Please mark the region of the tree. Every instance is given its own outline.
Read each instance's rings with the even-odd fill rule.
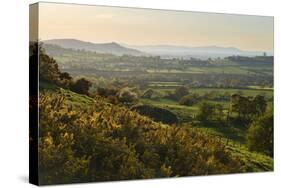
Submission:
[[[72,82],[72,77],[68,74],[70,73],[64,72],[62,73],[59,68],[58,64],[55,59],[46,54],[43,48],[41,43],[35,42],[37,43],[32,44],[30,48],[31,48],[30,61],[32,63],[37,63],[37,54],[39,54],[39,67],[38,67],[39,71],[39,81],[47,82],[64,88],[69,88]],[[33,66],[33,67],[37,67],[37,66]]]
[[[118,91],[117,89],[112,87],[113,88],[108,88],[98,87],[97,90],[97,94],[104,97],[114,96],[116,95]]]
[[[161,93],[155,90],[151,89],[148,89],[143,93],[142,98],[154,99],[158,99],[162,97],[163,97]]]
[[[40,53],[39,58],[39,79],[44,81],[56,84],[58,83],[60,75],[61,74],[57,63],[54,59],[45,54],[43,50],[42,50],[38,53]]]
[[[215,106],[213,104],[205,102],[204,102],[200,105],[199,110],[199,112],[197,116],[197,118],[201,121],[206,122],[211,120],[215,111]]]
[[[199,111],[199,112],[197,116],[198,120],[203,121],[201,122],[217,121],[221,121],[223,116],[223,106],[219,104],[215,104],[204,102],[200,104]]]
[[[84,78],[80,78],[82,79],[78,79],[71,87],[71,90],[78,93],[82,94],[89,95],[89,90],[92,85],[92,83],[88,80]]]
[[[257,95],[254,99],[253,101],[255,109],[255,113],[259,115],[260,115],[264,114],[266,110],[267,104],[264,97],[265,96]]]
[[[198,94],[189,94],[184,96],[179,100],[179,104],[182,105],[191,106],[197,103],[199,99],[199,98]]]
[[[60,74],[60,79],[63,80],[63,79],[67,80],[71,80],[73,78],[68,74],[70,73],[64,72]]]
[[[173,95],[173,97],[175,100],[179,100],[184,96],[188,94],[189,94],[189,89],[188,88],[184,86],[179,86],[181,87],[178,87],[175,91]]]
[[[69,73],[65,72],[64,72],[60,74],[59,77],[60,81],[59,79],[59,85],[66,88],[70,88],[69,87],[72,83],[73,79],[70,75]]]
[[[248,131],[247,139],[247,143],[249,150],[254,151],[261,152],[271,156],[273,156],[273,115],[271,111],[270,113],[263,116],[259,118],[251,124],[251,125]]]
[[[244,97],[238,94],[235,94],[231,96],[231,103],[232,111],[236,112],[238,113],[238,117],[241,118],[248,120],[252,118],[252,116],[259,115],[263,115],[266,110],[267,105],[265,100],[264,97],[265,96],[258,95],[254,97],[256,98],[248,97]]]

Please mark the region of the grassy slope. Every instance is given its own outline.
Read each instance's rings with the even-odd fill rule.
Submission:
[[[145,104],[156,106],[158,107],[167,109],[171,111],[177,115],[181,122],[182,121],[189,121],[191,117],[192,117],[196,114],[198,110],[198,106],[194,105],[195,106],[188,106],[180,105],[176,102],[172,100],[166,99],[153,100],[147,99],[141,99],[141,102]]]
[[[228,151],[232,153],[232,155],[236,156],[243,160],[247,166],[252,171],[256,172],[261,171],[268,171],[273,170],[273,159],[265,155],[253,152],[249,152],[247,148],[243,145],[237,144],[241,138],[241,134],[239,137],[237,130],[233,130],[226,128],[210,127],[198,126],[192,127],[196,129],[202,130],[212,135],[222,139],[222,141],[226,143],[227,147]],[[89,105],[94,104],[95,100],[87,96],[78,94],[71,91],[60,88],[55,87],[47,84],[39,84],[45,89],[52,90],[64,94],[66,98],[67,102],[73,105]],[[176,104],[171,103],[171,101],[167,101],[172,106]],[[230,140],[226,142],[227,137]],[[189,108],[187,107],[181,107],[184,108]]]
[[[262,171],[268,171],[273,170],[273,159],[263,154],[254,152],[250,152],[247,148],[245,144],[246,130],[242,130],[240,129],[222,125],[211,125],[207,126],[199,123],[195,123],[191,127],[205,132],[216,137],[226,144],[229,152],[243,160],[247,166],[250,170],[255,172]],[[197,105],[189,107],[180,105],[176,102],[171,100],[165,99],[154,100],[146,99],[142,99],[141,101],[146,104],[154,105],[155,106],[165,108],[170,110],[179,116],[180,120],[185,121],[187,116],[193,116],[197,113],[198,107]]]
[[[246,164],[247,168],[254,172],[265,171],[269,171],[273,170],[273,159],[270,157],[260,153],[254,152],[249,151],[245,144],[246,144],[245,138],[246,134],[245,131],[244,131],[230,127],[222,126],[209,126],[198,125],[194,126],[191,126],[195,129],[197,129],[205,132],[216,137],[225,143],[227,150],[233,154],[231,155],[233,155],[241,159]]]
[[[188,117],[193,117],[197,114],[199,107],[198,109],[198,104],[191,106],[187,106],[179,105],[178,102],[171,100],[163,98],[159,98],[161,99],[153,99],[155,100],[147,99],[141,99],[141,102],[145,104],[152,105],[170,110],[176,114],[177,114],[180,120],[184,121],[188,121],[191,119]],[[215,88],[192,88],[190,89],[191,93],[196,93],[200,95],[203,95],[207,93],[214,92],[217,94],[222,94],[227,93],[230,95],[236,93],[241,92],[242,95],[247,96],[251,96],[253,97],[257,95],[264,95],[266,99],[271,99],[273,95],[273,90],[269,89],[265,90],[266,89],[235,89]],[[156,87],[151,87],[155,90],[160,93],[164,95],[168,92],[172,92],[175,90],[173,89],[163,89],[165,88],[160,89]],[[229,102],[227,101],[208,101],[208,102],[221,104],[224,108],[228,108],[229,106]],[[272,108],[272,102],[268,102],[268,108]],[[165,84],[165,82],[156,82],[158,83],[153,83],[156,84]],[[176,82],[172,82],[167,84],[177,84]]]

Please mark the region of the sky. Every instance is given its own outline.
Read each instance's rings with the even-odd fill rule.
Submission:
[[[243,50],[256,51],[273,51],[273,17],[223,14],[193,12],[183,11],[174,11],[132,8],[128,8],[67,4],[40,3],[39,8],[39,36],[40,40],[67,38],[77,39],[90,42],[99,43],[115,42],[120,43],[125,43],[131,45],[176,45],[194,47],[207,46],[235,47]]]

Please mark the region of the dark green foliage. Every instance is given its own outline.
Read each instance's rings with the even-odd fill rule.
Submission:
[[[79,79],[71,85],[70,89],[75,92],[81,94],[89,95],[89,90],[92,85],[92,83],[88,80],[84,78],[81,78]]]
[[[38,54],[39,52],[39,80],[42,84],[43,82],[52,84],[65,88],[70,89],[75,92],[82,94],[89,95],[89,88],[91,87],[92,83],[86,79],[84,78],[78,79],[78,80],[74,82],[72,77],[69,73],[60,71],[58,64],[54,58],[48,56],[42,48],[41,44],[36,43],[33,48],[37,48],[39,49]]]
[[[73,82],[73,78],[71,77],[69,73],[65,72],[61,72],[63,73],[60,73],[59,77],[60,81],[60,84],[59,85],[65,88],[69,88]]]
[[[126,105],[130,105],[138,101],[138,94],[136,90],[134,88],[130,88],[126,87],[120,89],[113,87],[106,88],[98,87],[97,90],[97,94],[101,96],[106,98],[108,102],[112,103],[113,104],[122,103]]]
[[[104,97],[112,96],[116,96],[116,95],[118,91],[118,89],[112,88],[106,88],[98,87],[97,90],[97,94]]]
[[[47,55],[41,50],[39,53],[39,79],[43,81],[46,81],[51,83],[58,84],[60,79],[60,75],[61,73],[56,62],[53,58],[51,58]]]
[[[39,58],[39,68],[38,66],[39,72],[39,79],[41,82],[45,82],[57,85],[61,87],[68,88],[72,83],[72,77],[66,72],[61,72],[57,63],[55,59],[47,55],[42,47],[42,44],[39,44],[37,43],[33,45],[34,47],[32,48],[38,48]]]
[[[243,118],[244,119],[248,120],[252,117],[250,116],[260,115],[264,114],[264,113],[266,110],[267,104],[265,100],[264,96],[258,95],[254,97],[256,98],[249,97],[245,97],[238,94],[235,94],[231,96],[232,110],[233,111],[238,113],[238,116]]]
[[[249,150],[254,151],[260,152],[264,153],[273,157],[273,116],[272,112],[266,114],[258,119],[252,123],[248,131],[247,143],[248,145]]]
[[[183,96],[179,101],[179,104],[189,106],[191,106],[197,103],[198,103],[199,99],[199,95],[197,94],[191,94]]]
[[[174,97],[178,100],[189,93],[189,89],[187,87],[181,86],[183,87],[179,87],[175,90],[174,95]]]
[[[184,86],[179,86],[181,87],[177,87],[174,92],[175,93],[171,93],[170,96],[167,96],[170,98],[174,100],[175,100],[179,101],[182,97],[189,94],[189,90],[188,88]]]
[[[173,124],[178,123],[178,119],[176,115],[170,111],[169,110],[156,107],[147,105],[139,105],[132,107],[132,110],[136,111],[142,115],[147,116],[151,118],[155,121],[156,121],[168,124]]]
[[[206,102],[202,102],[204,103],[201,103],[199,108],[199,112],[197,116],[198,120],[202,121],[203,122],[208,122],[221,120],[221,119],[223,116],[223,109],[222,105],[218,104],[214,104]]]
[[[255,114],[260,115],[264,114],[266,110],[267,104],[264,96],[258,95],[253,99],[253,102],[254,106],[253,104],[254,112]]]

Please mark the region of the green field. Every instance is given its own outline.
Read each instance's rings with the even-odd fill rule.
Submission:
[[[220,94],[229,93],[230,95],[232,94],[239,93],[246,96],[250,96],[263,95],[269,98],[273,96],[273,91],[272,89],[268,90],[264,89],[241,89],[223,88],[191,88],[191,92],[197,92],[199,94],[203,94],[209,92],[217,92],[215,93]]]
[[[251,96],[262,95],[269,99],[273,97],[273,90],[272,88],[262,89],[248,88],[250,89],[245,88],[243,89],[223,88],[190,88],[190,92],[193,93],[197,93],[200,95],[202,95],[207,93],[214,92],[218,95],[223,94],[228,94],[230,95],[238,93],[245,96]],[[159,83],[155,83],[155,85],[150,87],[150,88],[154,89],[159,92],[163,94],[165,94],[168,92],[172,92],[179,84],[176,82],[168,83],[166,84],[165,82],[161,82]],[[168,87],[170,86],[175,86],[174,88]]]
[[[254,68],[245,66],[235,66],[229,65],[227,66],[223,66],[203,67],[195,66],[191,67],[188,67],[183,70],[177,69],[156,69],[158,70],[152,69],[148,69],[147,72],[152,73],[184,73],[197,74],[199,73],[204,74],[208,73],[209,74],[216,74],[220,73],[225,74],[243,74],[241,75],[255,74],[261,71],[262,68],[263,70],[263,66],[260,67],[260,66]],[[268,69],[266,73],[267,74],[271,74],[269,73],[273,70]]]
[[[141,99],[142,103],[151,105],[163,108],[170,110],[178,115],[178,117],[183,121],[188,120],[191,118],[189,117],[194,117],[198,111],[198,108],[199,104],[198,104],[191,106],[187,106],[181,105],[176,101],[165,98],[162,98],[158,99]],[[253,97],[257,95],[264,95],[267,100],[272,99],[273,95],[273,90],[255,89],[236,89],[216,88],[190,88],[190,92],[192,93],[196,93],[200,95],[203,95],[207,93],[212,93],[214,91],[215,95],[226,94],[230,96],[233,94],[238,93],[243,95],[244,96],[249,96]],[[154,89],[163,95],[167,94],[168,92],[172,92],[175,90],[173,89],[159,88],[156,86],[153,87],[149,87]],[[212,100],[208,101],[208,102],[220,104],[225,108],[229,108],[229,101],[213,101]],[[165,82],[159,82],[155,83],[154,81],[154,84],[161,84],[163,87],[165,84]],[[178,83],[176,82],[169,82],[168,85],[175,85]],[[272,102],[268,101],[268,108],[272,107]]]

